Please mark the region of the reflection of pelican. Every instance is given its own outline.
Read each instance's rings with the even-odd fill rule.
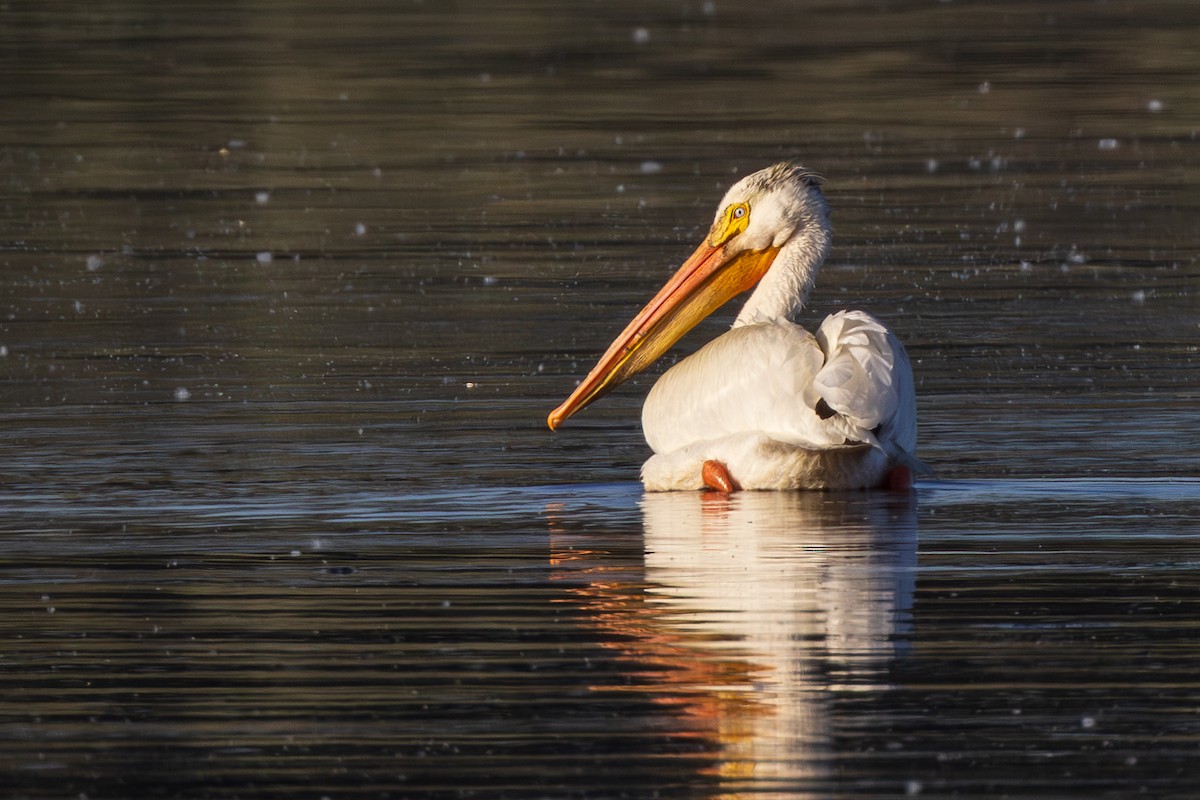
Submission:
[[[911,609],[917,538],[915,506],[907,496],[845,498],[795,493],[741,493],[718,505],[691,494],[649,494],[644,497],[646,581],[652,587],[648,605],[663,624],[687,636],[690,662],[741,663],[742,669],[723,669],[725,684],[710,688],[718,702],[709,711],[723,747],[721,773],[731,793],[743,789],[757,797],[804,797],[793,788],[825,779],[832,739],[834,698],[845,693],[881,686],[903,640]]]
[[[637,692],[679,711],[679,736],[700,736],[716,745],[712,772],[722,783],[720,796],[828,797],[819,787],[836,779],[829,767],[837,760],[835,732],[848,726],[870,726],[869,705],[858,701],[845,713],[836,701],[887,685],[890,666],[903,652],[913,595],[917,540],[916,507],[912,495],[848,495],[745,492],[726,498],[687,493],[647,494],[642,499],[644,527],[644,576],[631,575],[611,553],[595,549],[595,536],[552,535],[557,564],[576,582],[586,574],[588,583],[575,589],[592,624],[606,632],[603,639],[634,663],[623,691]]]
[[[879,498],[833,495],[750,493],[724,501],[679,494],[647,494],[643,499],[647,580],[662,587],[653,592],[675,610],[691,610],[701,615],[724,614],[732,641],[757,640],[757,650],[772,651],[778,643],[803,640],[809,650],[816,641],[823,657],[856,670],[871,669],[892,659],[897,607],[907,609],[911,599],[916,552],[916,505],[906,496]],[[756,623],[762,620],[781,630],[782,638],[775,638]],[[753,615],[752,625],[728,615]]]
[[[707,238],[609,348],[595,368],[547,419],[551,428],[651,364],[690,329],[733,296],[758,285],[729,331],[668,371],[653,388],[642,411],[645,436],[655,454],[643,467],[642,477],[649,490],[697,489],[707,485],[714,489],[861,488],[884,484],[907,485],[911,480],[916,433],[915,401],[909,360],[899,340],[877,320],[861,311],[842,311],[825,318],[815,337],[793,321],[805,302],[830,244],[829,212],[816,175],[797,165],[786,162],[743,178],[726,193]]]

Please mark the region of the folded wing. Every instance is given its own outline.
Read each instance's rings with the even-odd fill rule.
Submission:
[[[738,433],[764,434],[777,441],[817,449],[858,441],[911,453],[915,445],[915,404],[908,358],[898,340],[880,323],[865,312],[843,311],[826,318],[815,336],[789,321],[742,325],[717,338],[667,372],[653,387],[643,410],[643,426],[649,445],[660,454],[696,443]]]

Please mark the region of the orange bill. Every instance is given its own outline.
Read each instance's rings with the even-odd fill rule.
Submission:
[[[780,248],[731,252],[727,245],[714,246],[706,239],[667,283],[630,323],[610,346],[598,363],[564,402],[549,415],[548,424],[553,431],[572,415],[650,365],[698,323],[730,299],[756,285],[769,268]]]

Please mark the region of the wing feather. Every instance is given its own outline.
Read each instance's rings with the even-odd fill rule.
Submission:
[[[798,325],[787,323],[742,325],[719,337],[668,371],[654,386],[643,409],[643,427],[648,443],[657,452],[668,452],[693,443],[742,432],[766,433],[776,439],[821,447],[842,441],[823,431],[814,409],[818,398],[811,382],[824,362],[824,355],[813,336]]]
[[[647,441],[656,453],[666,453],[700,442],[740,433],[763,434],[777,441],[819,449],[855,441],[870,443],[905,461],[915,449],[916,429],[913,383],[908,358],[899,340],[873,316],[860,311],[841,311],[826,318],[814,336],[797,325],[785,322],[753,324],[733,328],[669,370],[652,388],[643,410],[643,426]],[[825,420],[816,410],[821,399],[837,414]]]
[[[899,404],[894,380],[895,352],[888,329],[867,313],[856,311],[843,311],[827,317],[818,330],[816,337],[826,355],[826,363],[814,379],[814,387],[831,408],[847,417],[857,426],[870,431],[894,414]]]
[[[902,451],[910,457],[915,450],[916,438],[915,394],[910,362],[903,346],[895,335],[873,316],[861,311],[841,311],[827,317],[816,333],[816,338],[826,355],[826,363],[814,379],[814,388],[830,407],[863,433],[865,442],[872,437],[894,457]]]

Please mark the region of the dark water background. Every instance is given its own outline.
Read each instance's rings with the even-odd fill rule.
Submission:
[[[1200,139],[1200,9],[1193,2],[685,2],[9,3],[0,6],[0,784],[7,797],[1157,797],[1200,797]],[[611,396],[551,435],[543,418],[707,228],[717,199],[738,176],[791,156],[827,175],[836,247],[812,297],[813,320],[846,305],[877,313],[906,341],[918,379],[921,455],[938,473],[910,498],[876,495],[643,496],[635,476],[647,453],[636,418],[649,378]],[[726,312],[684,340],[682,354],[728,325]]]

